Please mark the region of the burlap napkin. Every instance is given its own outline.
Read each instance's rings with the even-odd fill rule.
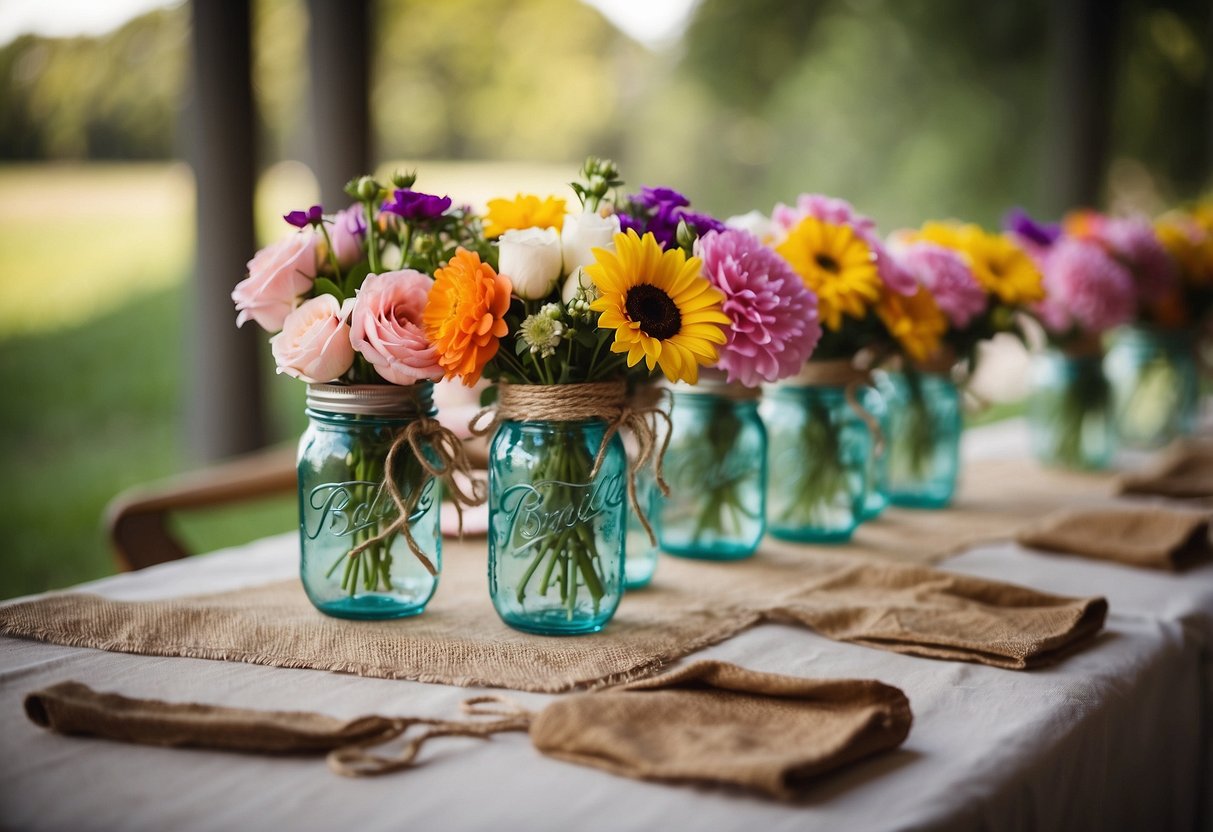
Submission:
[[[908,698],[898,689],[872,680],[815,680],[756,672],[718,661],[701,661],[647,680],[597,693],[571,695],[549,704],[533,721],[529,733],[536,748],[550,756],[637,779],[678,782],[704,782],[735,785],[785,799],[795,797],[813,778],[854,761],[898,747],[908,735],[912,719]]]
[[[1181,499],[1213,499],[1213,443],[1189,441],[1170,449],[1162,458],[1157,466],[1143,473],[1122,476],[1119,486],[1121,493],[1160,496]]]
[[[795,797],[815,776],[902,744],[913,721],[908,701],[901,690],[869,680],[815,680],[755,672],[722,662],[704,661],[623,687],[556,699],[535,715],[494,696],[469,699],[465,711],[499,719],[454,721],[370,716],[344,721],[313,713],[263,711],[137,699],[97,692],[70,681],[27,696],[26,713],[38,725],[60,733],[89,735],[139,744],[198,747],[259,753],[329,753],[329,766],[347,777],[383,774],[412,766],[423,743],[438,736],[486,736],[498,732],[528,730],[534,747],[548,756],[643,780],[729,784],[783,798]],[[418,723],[429,726],[394,755],[382,755],[370,749],[396,738]],[[505,705],[505,710],[482,707],[493,702]]]
[[[1063,510],[1047,516],[1040,522],[1021,531],[1017,536],[1018,543],[1032,548],[1118,562],[1132,566],[1174,570],[1213,556],[1213,543],[1210,539],[1211,512],[1179,509],[1160,506],[1125,506]]]

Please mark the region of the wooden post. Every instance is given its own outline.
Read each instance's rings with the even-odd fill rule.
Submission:
[[[192,69],[191,148],[197,195],[195,278],[188,320],[189,371],[188,422],[194,453],[209,461],[256,449],[266,443],[261,364],[267,335],[251,322],[238,331],[230,294],[254,251],[253,199],[255,179],[254,109],[251,82],[251,32],[249,0],[192,0],[191,5]]]
[[[309,32],[311,111],[314,157],[312,166],[320,185],[322,203],[328,212],[345,207],[351,200],[343,192],[344,185],[353,177],[369,172],[372,163],[369,103],[369,63],[370,43],[368,0],[309,0],[310,25]]]
[[[1051,164],[1045,166],[1050,175],[1049,196],[1054,215],[1076,207],[1097,207],[1101,200],[1108,163],[1113,102],[1116,42],[1122,0],[1057,0],[1051,7],[1054,60],[1054,100],[1053,117],[1054,143]]]

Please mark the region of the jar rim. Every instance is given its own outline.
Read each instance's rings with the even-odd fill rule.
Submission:
[[[407,386],[384,383],[351,385],[331,384],[308,384],[305,404],[309,408],[332,413],[374,416],[407,416],[428,413],[432,408],[432,382],[423,380]]]

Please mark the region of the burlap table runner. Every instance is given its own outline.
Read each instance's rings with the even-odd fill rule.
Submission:
[[[426,740],[447,736],[483,737],[506,731],[528,731],[534,747],[548,756],[639,779],[672,782],[705,782],[737,786],[789,799],[818,775],[902,744],[913,721],[908,700],[899,689],[871,680],[818,680],[755,672],[727,663],[706,660],[620,688],[556,699],[535,714],[498,697],[478,697],[465,703],[465,712],[493,719],[442,720],[429,718],[365,716],[347,722],[317,713],[268,711],[132,698],[94,691],[78,682],[65,682],[26,696],[26,713],[34,723],[54,731],[149,745],[195,747],[270,754],[329,752],[329,767],[346,776],[380,775],[412,766]],[[427,726],[398,750],[379,748],[417,725]]]
[[[1132,566],[1169,570],[1175,570],[1211,558],[1213,543],[1210,539],[1211,512],[1166,507],[1159,505],[1121,505],[1114,508],[1067,509],[1057,512],[1022,530],[1016,538],[1020,544],[1034,548],[1117,562]]]

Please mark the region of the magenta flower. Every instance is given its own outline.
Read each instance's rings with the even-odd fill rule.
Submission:
[[[1155,233],[1152,225],[1144,216],[1121,218],[1109,218],[1098,230],[1097,237],[1131,272],[1135,280],[1139,298],[1145,303],[1154,303],[1167,296],[1174,288],[1178,280],[1178,275],[1172,260]]]
[[[694,253],[703,260],[704,276],[726,295],[722,310],[733,321],[727,332],[727,342],[720,352],[718,366],[727,372],[727,380],[752,387],[792,375],[799,371],[812,353],[821,335],[816,298],[786,261],[747,231],[731,229],[723,231],[710,231],[695,242]]]
[[[306,211],[298,210],[292,211],[282,217],[287,223],[301,229],[311,225],[319,224],[323,218],[323,210],[321,205],[313,205]]]
[[[1095,335],[1132,320],[1136,309],[1136,295],[1132,274],[1097,241],[1066,236],[1052,246],[1043,262],[1043,282],[1046,298],[1036,306],[1035,311],[1047,329],[1058,335],[1068,334],[1073,328]]]
[[[418,192],[408,189],[399,189],[394,192],[392,201],[385,202],[382,207],[383,212],[396,215],[407,221],[414,222],[435,219],[443,214],[450,208],[452,201],[449,196],[443,197]]]
[[[974,276],[970,267],[957,252],[939,245],[924,241],[905,243],[894,241],[889,250],[898,263],[928,290],[941,310],[946,314],[953,327],[961,330],[986,309],[988,297]]]
[[[775,206],[771,217],[777,241],[784,237],[806,217],[812,217],[822,222],[834,225],[847,226],[868,245],[876,258],[879,274],[887,288],[897,294],[911,297],[917,290],[918,284],[914,277],[903,269],[889,254],[880,238],[874,221],[856,211],[850,203],[844,200],[817,194],[800,194],[794,207],[780,203]]]

